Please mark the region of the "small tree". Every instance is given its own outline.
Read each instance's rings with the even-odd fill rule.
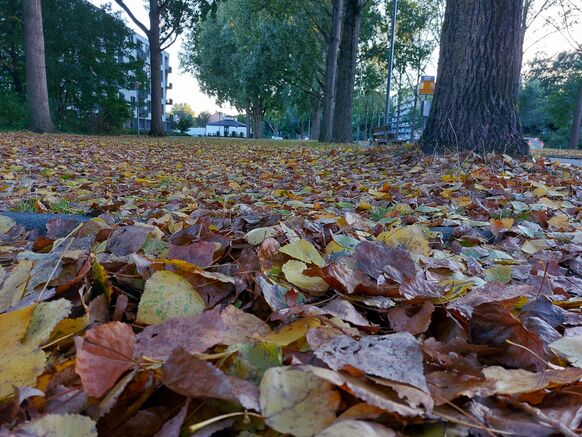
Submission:
[[[191,114],[186,113],[182,113],[177,119],[176,125],[178,129],[181,133],[184,133],[194,125],[194,119]]]

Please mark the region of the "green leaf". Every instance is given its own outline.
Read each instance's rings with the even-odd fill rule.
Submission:
[[[175,273],[168,271],[160,271],[155,273],[146,281],[144,293],[143,293],[138,307],[137,318],[137,323],[148,324],[160,324],[174,317],[187,316],[194,316],[203,312],[205,304],[202,298],[190,283],[183,277]]]

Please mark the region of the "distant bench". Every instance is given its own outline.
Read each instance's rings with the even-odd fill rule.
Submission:
[[[379,126],[381,127],[376,127],[372,129],[372,139],[374,144],[385,144],[389,143],[394,144],[404,144],[405,141],[397,140],[395,134],[390,132],[387,133],[387,127],[383,126]]]

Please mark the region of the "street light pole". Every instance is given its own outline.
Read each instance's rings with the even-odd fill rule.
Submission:
[[[385,126],[385,131],[386,143],[388,139],[388,129],[390,105],[390,98],[392,75],[393,71],[394,57],[394,51],[396,28],[396,19],[398,7],[398,0],[393,0],[393,9],[391,27],[392,25],[391,31],[390,52],[388,69],[386,101],[384,124]]]
[[[137,134],[138,138],[140,136],[139,117],[139,82],[136,82],[136,122]]]

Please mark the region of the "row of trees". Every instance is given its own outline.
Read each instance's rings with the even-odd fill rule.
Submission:
[[[0,0],[0,113],[0,125],[10,128],[25,128],[27,123],[26,102],[30,102],[30,124],[37,131],[51,131],[54,123],[58,129],[79,131],[112,130],[120,128],[124,121],[131,117],[131,109],[119,94],[120,89],[131,88],[133,83],[146,81],[142,62],[131,57],[130,32],[119,17],[96,8],[84,1],[74,0],[48,0],[40,1]],[[120,57],[124,57],[130,61],[119,63]]]
[[[391,1],[367,0],[298,0],[291,5],[282,0],[224,0],[190,32],[182,54],[182,66],[196,75],[204,91],[246,112],[253,119],[255,135],[261,136],[266,113],[274,123],[285,124],[303,132],[307,123],[313,136],[323,141],[351,142],[354,132],[369,132],[371,126],[382,119],[387,58]],[[469,2],[429,0],[425,1],[400,0],[395,53],[396,61],[393,88],[397,89],[396,114],[404,96],[414,98],[411,139],[419,123],[416,115],[418,79],[440,41],[439,78],[431,116],[422,139],[425,151],[446,150],[491,150],[519,155],[529,152],[522,136],[518,114],[518,97],[521,79],[520,75],[526,31],[543,18],[557,31],[564,32],[577,4],[564,0],[473,0]],[[578,112],[571,110],[572,132],[580,127]],[[575,146],[579,141],[571,135],[570,145]],[[554,7],[550,20],[546,14]]]
[[[252,118],[255,136],[262,137],[265,114],[275,123],[287,117],[294,119],[298,130],[305,131],[306,124],[311,128],[312,136],[323,141],[347,142],[352,140],[354,105],[384,91],[389,42],[388,24],[390,20],[388,2],[376,0],[298,0],[290,3],[283,0],[227,0],[218,4],[213,13],[201,16],[201,22],[189,33],[182,51],[181,65],[196,76],[205,92],[216,97],[219,103],[229,103]],[[396,82],[402,90],[414,89],[436,45],[440,26],[439,15],[444,2],[440,0],[401,0],[397,44]]]

